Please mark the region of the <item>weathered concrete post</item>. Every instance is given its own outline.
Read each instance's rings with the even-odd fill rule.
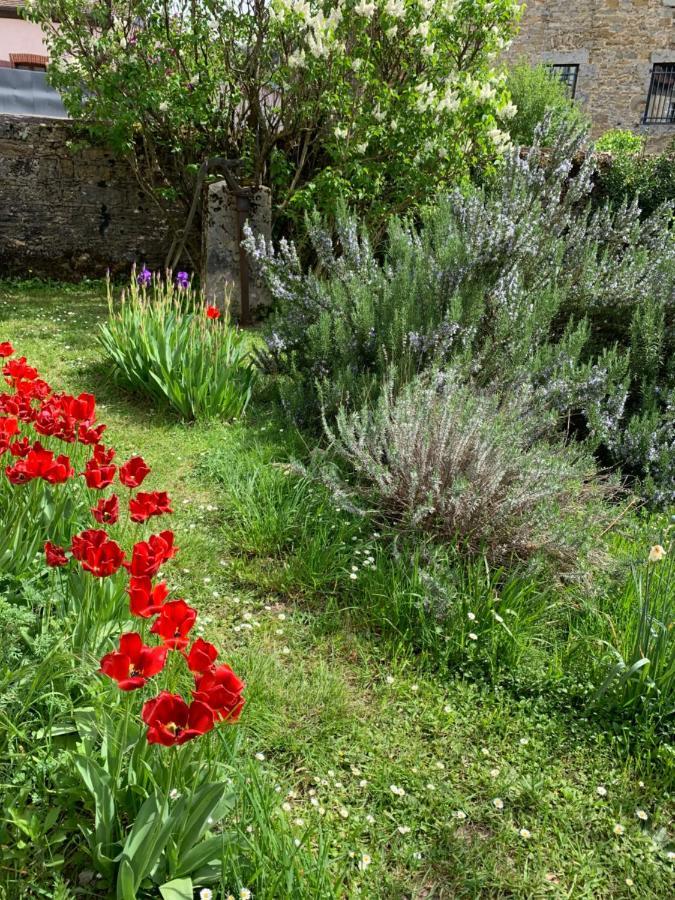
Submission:
[[[207,211],[203,232],[203,264],[202,281],[207,301],[222,306],[227,291],[231,297],[230,310],[235,318],[247,321],[246,296],[248,292],[248,312],[252,313],[269,302],[265,287],[253,274],[240,247],[243,225],[247,221],[255,234],[262,234],[268,242],[271,237],[271,195],[267,188],[252,191],[244,190],[234,194],[224,180],[209,185],[207,193]]]

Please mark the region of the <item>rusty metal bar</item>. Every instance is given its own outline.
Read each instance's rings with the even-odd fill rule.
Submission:
[[[244,226],[251,208],[249,192],[240,190],[236,194],[237,227],[238,231],[240,287],[240,315],[239,320],[241,325],[250,325],[250,293],[248,260],[242,244],[244,237]]]

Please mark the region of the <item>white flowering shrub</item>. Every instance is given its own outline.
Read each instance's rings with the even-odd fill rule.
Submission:
[[[355,409],[377,395],[385,375],[392,371],[397,385],[434,366],[452,363],[478,384],[507,394],[516,386],[529,386],[533,403],[555,413],[560,430],[586,441],[604,465],[621,467],[627,475],[641,479],[648,494],[660,505],[675,500],[674,330],[675,294],[675,253],[668,206],[641,222],[638,204],[596,210],[590,200],[594,174],[592,157],[582,153],[582,136],[563,129],[551,148],[541,148],[538,138],[525,156],[514,150],[499,173],[480,189],[451,192],[423,215],[420,228],[393,219],[382,255],[377,255],[354,217],[340,215],[337,228],[329,233],[314,216],[309,230],[318,262],[316,270],[304,270],[292,245],[282,242],[277,251],[248,235],[246,245],[253,261],[261,269],[278,304],[261,365],[276,374],[282,398],[296,416],[317,424],[322,406],[330,419],[342,404]]]
[[[198,3],[176,3],[171,0],[111,0],[105,4],[79,0],[34,0],[27,13],[46,28],[52,61],[50,76],[72,116],[133,160],[145,188],[168,208],[178,200],[186,207],[192,199],[194,169],[206,158],[222,155],[243,160],[241,175],[254,185],[271,185],[278,214],[302,220],[302,210],[316,205],[328,212],[337,196],[344,196],[376,222],[392,208],[400,211],[422,205],[438,186],[466,176],[474,166],[491,163],[509,141],[504,127],[514,110],[496,61],[512,35],[520,11],[516,0],[202,0]]]

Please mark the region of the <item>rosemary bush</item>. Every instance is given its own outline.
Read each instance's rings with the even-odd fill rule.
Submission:
[[[189,288],[176,287],[155,277],[148,286],[139,286],[133,277],[128,290],[123,292],[120,305],[114,304],[110,287],[108,292],[109,318],[101,327],[98,339],[115,366],[115,373],[126,386],[174,409],[183,419],[236,418],[243,414],[250,400],[256,372],[251,364],[247,337],[228,319],[208,319],[205,307]]]
[[[351,413],[338,412],[334,430],[327,428],[334,450],[349,463],[357,477],[356,493],[399,523],[474,553],[482,552],[492,564],[507,563],[545,553],[561,561],[575,559],[575,542],[582,529],[570,526],[573,519],[583,516],[587,523],[594,505],[586,503],[592,495],[599,496],[598,482],[585,478],[593,466],[585,467],[569,448],[555,448],[538,439],[540,423],[529,416],[521,398],[500,401],[495,395],[462,383],[461,374],[451,370],[412,381],[396,394],[391,380],[386,382],[374,406]]]
[[[641,479],[652,500],[662,504],[675,500],[675,328],[675,248],[669,226],[672,211],[666,205],[642,222],[637,203],[597,209],[591,201],[594,171],[593,157],[583,153],[584,134],[563,126],[550,147],[542,147],[543,127],[525,156],[514,150],[496,179],[478,188],[441,197],[417,225],[392,218],[385,246],[377,252],[355,219],[342,210],[334,233],[327,231],[315,216],[308,225],[318,265],[307,271],[291,243],[281,242],[277,251],[249,233],[245,243],[252,260],[263,272],[277,306],[264,352],[258,354],[258,364],[276,376],[282,400],[297,419],[316,428],[323,409],[330,420],[342,404],[353,410],[377,395],[390,372],[396,387],[434,366],[458,366],[477,384],[507,396],[516,386],[530,387],[533,404],[554,413],[558,428],[587,442],[604,466],[621,466],[627,475]]]

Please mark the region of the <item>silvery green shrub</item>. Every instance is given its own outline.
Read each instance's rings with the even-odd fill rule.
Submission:
[[[540,423],[523,392],[506,398],[468,383],[463,372],[450,369],[421,375],[396,391],[392,380],[386,381],[375,402],[351,413],[340,409],[333,426],[326,426],[333,450],[348,463],[356,477],[351,489],[358,499],[403,525],[473,553],[482,553],[495,565],[546,555],[555,559],[559,567],[575,560],[598,504],[587,502],[604,491],[592,475],[593,467],[575,448],[553,445],[540,437]],[[339,484],[338,496],[349,496],[350,486]]]
[[[343,209],[331,233],[314,216],[308,226],[317,265],[304,268],[294,247],[283,241],[276,250],[248,233],[245,244],[253,262],[261,270],[277,303],[265,349],[258,362],[276,375],[282,399],[294,416],[308,424],[318,424],[322,408],[330,420],[342,405],[351,410],[376,397],[388,372],[399,386],[432,366],[459,366],[476,384],[508,394],[516,386],[530,386],[532,403],[554,412],[559,430],[588,443],[604,467],[622,467],[627,475],[640,479],[653,499],[662,504],[675,499],[673,404],[675,332],[675,246],[670,229],[671,209],[666,205],[642,222],[637,202],[597,209],[591,201],[594,171],[593,156],[585,151],[583,134],[561,128],[552,146],[544,149],[538,135],[529,151],[513,151],[498,175],[480,187],[445,195],[414,224],[392,217],[384,246],[375,250],[363,228]]]

